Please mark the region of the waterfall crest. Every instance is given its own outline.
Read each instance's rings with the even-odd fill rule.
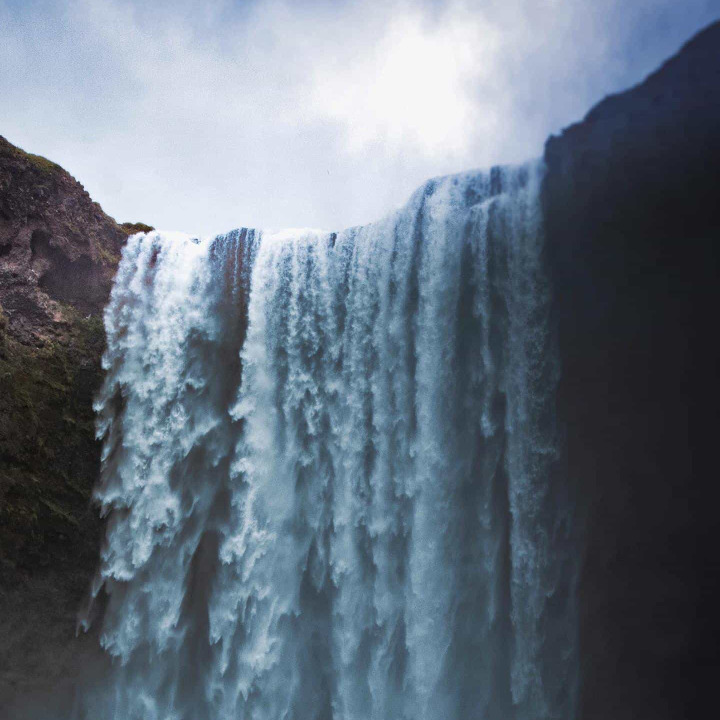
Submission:
[[[538,165],[437,178],[418,190],[405,207],[378,223],[337,233],[301,230],[274,234],[242,229],[206,242],[160,232],[133,236],[127,243],[105,318],[108,341],[105,384],[96,403],[99,436],[104,440],[102,480],[96,495],[109,521],[93,595],[105,595],[101,643],[115,659],[108,683],[87,692],[78,705],[78,717],[124,720],[537,720],[575,717],[577,651],[571,506],[562,487],[553,398],[559,373],[549,318],[549,289],[543,271]]]

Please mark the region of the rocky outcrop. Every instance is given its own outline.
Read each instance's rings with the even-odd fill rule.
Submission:
[[[640,86],[602,101],[580,122],[547,142],[545,156],[548,171],[544,187],[548,262],[553,277],[562,366],[558,408],[566,430],[568,471],[580,501],[586,525],[583,572],[580,587],[582,682],[581,719],[586,720],[643,720],[700,716],[710,683],[720,673],[717,608],[720,597],[720,565],[717,560],[719,492],[712,463],[704,464],[701,450],[717,428],[718,356],[714,334],[716,307],[720,307],[719,270],[720,218],[717,207],[720,196],[720,22],[701,32]]]
[[[98,314],[107,299],[122,245],[128,233],[94,203],[81,185],[59,166],[43,158],[25,153],[0,136],[0,301],[8,318],[9,331],[24,343],[51,338],[62,328],[63,305],[69,305],[83,314]]]
[[[101,312],[108,296],[123,242],[129,233],[148,227],[118,226],[68,173],[46,159],[25,153],[0,137],[0,648],[0,708],[9,708],[16,697],[26,698],[71,679],[78,669],[89,641],[74,642],[76,612],[97,563],[101,523],[91,503],[91,493],[98,474],[100,448],[94,437],[93,396],[101,380],[100,358],[104,344]]]

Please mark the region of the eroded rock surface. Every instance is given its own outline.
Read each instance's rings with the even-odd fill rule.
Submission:
[[[99,470],[99,444],[95,441],[92,398],[101,380],[100,357],[105,343],[101,314],[126,235],[148,227],[118,226],[68,173],[44,158],[27,154],[0,137],[0,648],[0,708],[11,708],[17,698],[27,698],[71,682],[93,645],[86,638],[74,641],[76,614],[97,562],[101,524],[90,498]]]

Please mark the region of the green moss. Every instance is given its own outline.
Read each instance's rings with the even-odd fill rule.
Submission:
[[[4,155],[14,157],[28,161],[35,169],[45,174],[52,174],[65,172],[60,166],[44,157],[26,152],[20,148],[13,145],[3,138],[0,138],[0,155]]]
[[[95,438],[92,401],[102,379],[100,359],[104,344],[102,321],[97,316],[84,317],[69,305],[62,308],[67,323],[61,336],[38,347],[24,346],[3,330],[4,351],[0,353],[0,564],[13,570],[62,563],[65,556],[95,554],[99,523],[90,501],[99,468],[99,445]]]
[[[79,528],[79,524],[78,520],[65,510],[46,498],[41,497],[40,502],[49,509],[52,514],[59,519],[72,525]]]
[[[114,268],[119,263],[120,257],[120,253],[115,253],[108,248],[102,245],[97,245],[97,251],[100,258],[104,264],[113,266]]]
[[[141,232],[151,232],[155,230],[155,228],[146,224],[140,222],[132,223],[127,222],[121,224],[120,227],[129,235]]]
[[[49,173],[64,172],[61,166],[41,156],[28,153],[23,153],[36,169],[37,169],[45,173]]]

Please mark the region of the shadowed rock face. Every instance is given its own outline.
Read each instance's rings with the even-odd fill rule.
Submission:
[[[25,153],[0,137],[0,648],[0,707],[10,714],[13,702],[53,688],[55,708],[61,703],[58,687],[74,678],[93,647],[89,639],[74,641],[76,613],[97,561],[101,523],[89,499],[99,471],[99,444],[95,441],[92,398],[101,380],[100,358],[104,344],[101,311],[107,299],[122,246],[128,233],[144,228],[118,226],[67,172],[44,158]]]
[[[602,101],[583,120],[547,142],[545,155],[548,171],[544,191],[548,258],[553,278],[562,360],[559,411],[566,428],[568,469],[584,508],[587,529],[584,567],[580,589],[582,677],[581,717],[585,720],[692,717],[695,703],[700,710],[708,682],[720,673],[720,657],[715,646],[720,579],[717,551],[719,492],[712,464],[704,472],[700,449],[717,428],[717,355],[715,338],[720,232],[720,28],[718,22],[701,33],[640,86]]]

